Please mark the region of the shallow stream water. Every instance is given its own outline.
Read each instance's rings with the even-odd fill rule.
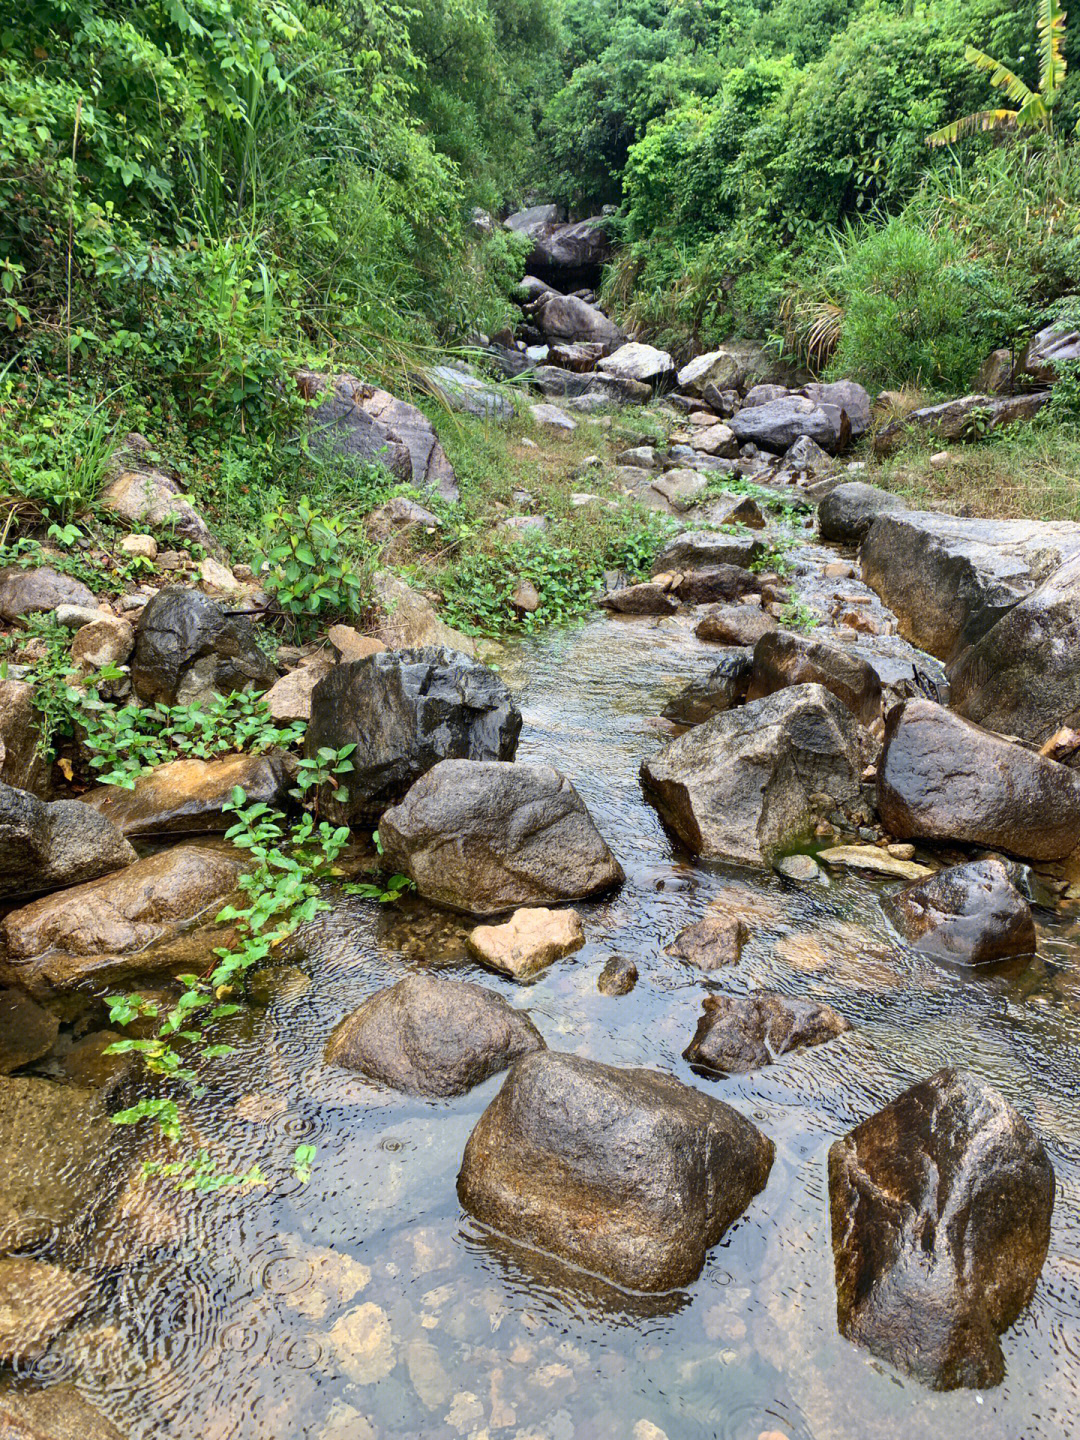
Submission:
[[[848,874],[799,888],[775,876],[692,862],[675,848],[639,792],[638,763],[664,740],[650,720],[686,681],[710,669],[712,655],[680,617],[660,621],[603,619],[512,648],[501,667],[526,716],[518,759],[551,761],[573,780],[627,873],[617,895],[581,907],[589,944],[527,988],[481,971],[464,956],[463,925],[412,900],[393,910],[349,900],[305,929],[292,971],[195,1109],[199,1127],[224,1141],[235,1164],[263,1163],[269,1187],[169,1202],[181,1230],[178,1250],[107,1267],[91,1309],[32,1371],[41,1379],[71,1379],[134,1440],[354,1440],[470,1436],[530,1440],[755,1440],[774,1431],[790,1440],[999,1437],[1032,1440],[1080,1433],[1080,929],[1069,917],[1039,910],[1039,959],[1001,970],[961,973],[909,954],[891,937],[878,903],[897,884]],[[714,1250],[696,1284],[667,1297],[634,1298],[484,1235],[458,1207],[454,1182],[468,1132],[503,1080],[500,1076],[456,1101],[427,1103],[380,1091],[321,1064],[329,1030],[373,991],[425,965],[481,981],[529,1010],[550,1046],[615,1064],[658,1067],[736,1106],[777,1142],[769,1185]],[[1057,1170],[1058,1192],[1050,1254],[1031,1309],[1003,1339],[1008,1379],[995,1391],[934,1394],[899,1376],[837,1335],[827,1212],[826,1153],[834,1137],[942,1064],[964,1064],[999,1088],[1040,1130]],[[710,1082],[693,1076],[682,1057],[708,988],[742,991],[760,986],[825,998],[853,1023],[853,1032],[748,1076]],[[739,967],[707,977],[662,952],[723,889],[738,894],[752,934]],[[607,999],[595,986],[603,961],[614,952],[634,958],[641,978],[631,995]],[[287,1174],[298,1143],[318,1146],[312,1177],[305,1186]],[[349,1287],[325,1280],[349,1256]]]

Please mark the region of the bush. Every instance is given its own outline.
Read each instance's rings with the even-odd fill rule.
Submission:
[[[260,574],[261,582],[285,614],[295,618],[301,628],[308,628],[311,621],[358,615],[365,607],[370,590],[365,545],[342,517],[319,513],[305,496],[294,511],[278,509],[264,516],[262,535],[254,541],[254,562]]]

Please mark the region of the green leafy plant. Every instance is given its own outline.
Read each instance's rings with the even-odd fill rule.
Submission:
[[[352,772],[355,768],[350,758],[356,748],[356,744],[349,744],[336,750],[330,747],[320,747],[314,756],[306,756],[298,762],[295,786],[291,789],[290,794],[301,803],[305,803],[311,791],[315,791],[313,803],[317,814],[319,793],[325,787],[331,787],[330,794],[335,801],[342,804],[347,802],[349,795],[347,787],[339,782],[342,777]]]
[[[293,511],[278,508],[264,517],[262,532],[254,544],[254,560],[265,587],[285,614],[302,623],[332,617],[357,615],[364,606],[368,586],[363,544],[343,518],[320,513],[305,496]]]
[[[393,903],[409,892],[415,890],[415,883],[409,876],[401,874],[390,875],[384,882],[351,882],[342,887],[346,894],[373,900],[381,904]]]
[[[821,622],[820,618],[813,609],[803,602],[796,599],[787,602],[780,608],[779,617],[780,623],[783,627],[807,633],[816,628]]]

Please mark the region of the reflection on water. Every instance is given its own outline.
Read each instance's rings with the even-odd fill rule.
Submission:
[[[752,1439],[776,1431],[792,1440],[1061,1436],[1074,1432],[1080,1377],[1080,1210],[1078,1198],[1080,955],[1074,922],[1040,912],[1040,960],[971,977],[904,953],[877,908],[890,883],[852,875],[801,888],[775,877],[691,864],[675,851],[638,790],[638,762],[662,740],[650,722],[677,687],[710,668],[710,653],[681,621],[604,620],[512,650],[502,667],[526,714],[519,759],[552,761],[577,785],[628,874],[621,893],[581,908],[590,942],[527,989],[479,971],[465,956],[463,923],[408,900],[397,912],[350,900],[305,931],[298,963],[312,983],[284,985],[194,1113],[235,1165],[263,1164],[268,1189],[206,1200],[168,1198],[130,1227],[121,1264],[115,1247],[103,1255],[95,1304],[33,1372],[73,1380],[132,1437],[198,1437],[202,1440],[363,1440],[367,1437],[520,1436],[524,1440]],[[734,1104],[776,1140],[777,1158],[767,1187],[712,1253],[699,1281],[679,1294],[642,1300],[483,1234],[458,1208],[454,1182],[465,1139],[502,1077],[455,1101],[432,1103],[393,1096],[321,1066],[321,1046],[340,1017],[412,965],[456,968],[527,1006],[550,1045],[611,1063],[659,1067]],[[932,1395],[837,1337],[826,1212],[825,1155],[831,1139],[920,1077],[947,1063],[964,1064],[1000,1088],[1042,1131],[1060,1180],[1050,1256],[1031,1309],[1003,1340],[1009,1377],[998,1391]],[[853,1032],[749,1076],[697,1081],[682,1058],[706,990],[762,987],[825,998],[854,1023]],[[705,977],[662,952],[675,933],[721,896],[747,918],[751,934],[738,968]],[[604,998],[595,987],[604,959],[615,952],[634,958],[642,978],[629,996]],[[294,1181],[287,1169],[297,1143],[319,1147],[310,1184]],[[160,1244],[179,1232],[179,1252]]]

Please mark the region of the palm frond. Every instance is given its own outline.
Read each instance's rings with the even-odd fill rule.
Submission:
[[[1009,98],[1018,106],[1026,103],[1033,93],[1023,80],[993,57],[968,45],[965,50],[965,58],[978,69],[988,74],[991,84],[996,88],[1003,90]]]
[[[1052,106],[1064,81],[1067,67],[1063,50],[1066,16],[1059,0],[1039,0],[1037,25],[1040,60],[1040,75],[1039,88],[1048,108]]]
[[[974,133],[1016,128],[1018,121],[1018,111],[999,109],[974,113],[956,120],[932,133],[926,137],[926,144],[935,148],[954,144],[963,137]]]

